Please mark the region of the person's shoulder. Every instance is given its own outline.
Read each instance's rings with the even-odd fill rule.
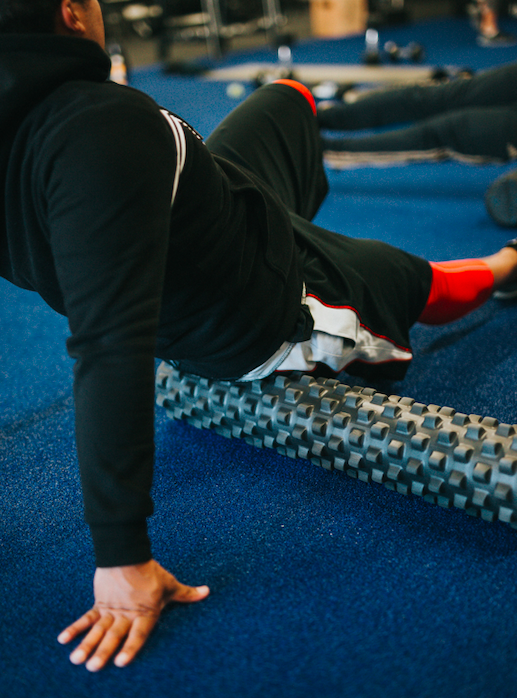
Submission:
[[[134,110],[155,115],[160,114],[160,107],[152,98],[140,91],[130,87],[119,85],[113,82],[93,82],[77,80],[65,83],[50,97],[50,101],[58,108],[62,108],[71,113],[80,113],[84,111],[90,112],[114,110]]]
[[[98,83],[78,80],[63,84],[49,96],[33,116],[36,122],[39,143],[47,150],[48,148],[60,151],[63,144],[106,141],[116,143],[122,138],[139,139],[146,143],[155,140],[170,140],[170,132],[157,103],[149,96],[135,89],[109,82]]]

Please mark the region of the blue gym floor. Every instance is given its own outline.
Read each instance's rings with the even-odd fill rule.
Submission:
[[[169,608],[138,660],[124,670],[111,666],[96,676],[68,662],[69,649],[55,642],[60,630],[90,607],[93,558],[88,529],[84,523],[73,433],[72,364],[65,351],[67,324],[33,295],[0,281],[0,582],[0,695],[15,698],[260,698],[512,698],[517,695],[517,532],[502,523],[489,524],[454,509],[448,510],[331,472],[167,419],[158,407],[156,418],[155,516],[150,521],[155,557],[186,583],[210,585],[213,594],[202,604]],[[492,223],[483,205],[484,190],[507,166],[474,167],[451,163],[329,172],[331,192],[316,220],[319,224],[351,236],[377,237],[434,260],[489,254],[503,245],[509,234]],[[517,305],[491,301],[469,317],[446,327],[415,327],[411,335],[416,357],[405,381],[379,386],[386,392],[517,423]],[[381,30],[381,41],[418,41],[425,46],[427,64],[467,66],[477,70],[517,59],[517,48],[480,49],[466,19],[446,19]],[[183,117],[206,136],[237,102],[226,95],[226,84],[163,75],[158,67],[135,71],[131,83]],[[364,42],[359,38],[302,43],[294,48],[294,62],[360,63]],[[275,59],[271,49],[228,58],[227,63]],[[508,22],[504,28],[517,32],[517,23]]]

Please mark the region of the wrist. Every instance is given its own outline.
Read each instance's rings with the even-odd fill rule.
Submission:
[[[106,525],[90,525],[95,551],[95,560],[97,568],[123,567],[122,566],[136,565],[148,562],[152,559],[151,547],[147,531],[147,522],[143,521],[120,524]]]

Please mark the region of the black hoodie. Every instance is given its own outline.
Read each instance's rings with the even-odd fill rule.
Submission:
[[[51,307],[68,317],[71,334],[66,346],[73,359],[77,443],[87,521],[91,528],[98,566],[136,564],[152,557],[145,520],[153,512],[150,494],[153,455],[154,357],[174,360],[183,370],[214,378],[237,378],[264,362],[295,330],[300,311],[302,280],[288,214],[278,199],[254,175],[210,154],[194,130],[140,92],[108,82],[109,60],[100,47],[89,40],[57,36],[0,35],[0,274],[18,286],[38,292]]]

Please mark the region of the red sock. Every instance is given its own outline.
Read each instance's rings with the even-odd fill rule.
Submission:
[[[284,84],[292,87],[300,92],[308,101],[315,116],[317,112],[315,101],[313,96],[309,89],[306,86],[299,82],[291,79],[278,79],[273,82],[273,84]]]
[[[418,321],[426,324],[444,324],[460,318],[483,304],[491,296],[494,280],[494,274],[484,261],[477,259],[464,259],[436,263],[430,262],[433,274],[430,294],[425,307]]]

